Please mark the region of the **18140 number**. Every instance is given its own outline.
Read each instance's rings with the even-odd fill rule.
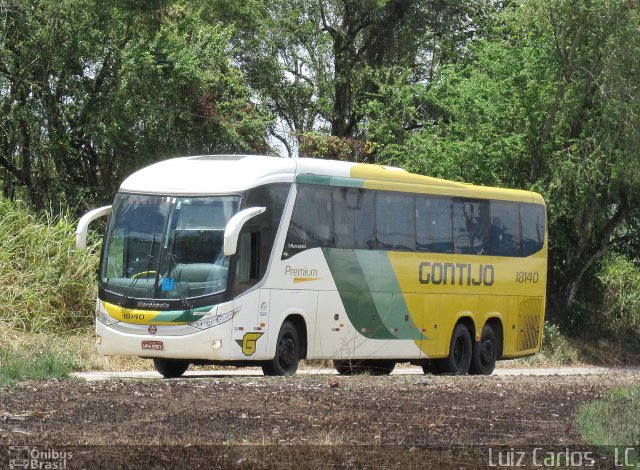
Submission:
[[[538,283],[539,281],[539,273],[537,272],[526,272],[518,271],[520,272],[516,272],[516,282],[519,283]]]

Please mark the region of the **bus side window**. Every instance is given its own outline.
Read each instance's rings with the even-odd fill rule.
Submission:
[[[256,284],[263,277],[266,272],[271,253],[286,201],[291,185],[279,183],[256,187],[250,190],[244,207],[256,207],[263,206],[267,208],[265,212],[250,220],[241,232],[238,244],[238,252],[236,256],[235,275],[233,292],[237,294]]]
[[[374,249],[374,229],[373,220],[374,192],[358,188],[336,187],[333,190],[335,232],[335,247],[346,249]]]
[[[537,204],[530,204],[522,203],[520,206],[520,215],[522,231],[522,255],[526,257],[541,250],[544,244],[545,222],[545,210],[544,206]]]
[[[480,200],[464,200],[454,200],[453,209],[453,213],[454,253],[465,254],[478,254],[476,255],[488,254],[489,242],[489,205],[488,201]]]
[[[516,257],[520,256],[521,242],[519,207],[518,203],[503,201],[491,201],[491,215],[490,254],[498,256],[503,256]]]
[[[416,251],[438,253],[452,253],[452,219],[451,208],[452,202],[450,198],[433,196],[419,196],[416,200]]]
[[[238,252],[239,254],[236,265],[235,283],[247,283],[253,280],[257,280],[261,277],[260,268],[260,232],[251,230],[253,231],[243,231],[240,236],[238,244],[239,248]]]
[[[376,234],[377,248],[385,250],[415,251],[415,219],[414,196],[384,192],[378,192],[376,199]]]
[[[313,185],[299,184],[298,191],[282,255],[283,260],[305,250],[320,247],[333,247],[335,242],[334,232],[333,207],[331,188]]]

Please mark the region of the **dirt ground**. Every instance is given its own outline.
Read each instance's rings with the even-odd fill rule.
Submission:
[[[401,375],[384,377],[364,376],[224,377],[86,382],[78,380],[30,382],[0,391],[0,443],[7,451],[0,451],[0,465],[15,464],[19,452],[35,456],[61,468],[107,467],[124,468],[142,465],[152,468],[190,467],[195,468],[402,468],[484,468],[507,462],[509,449],[527,452],[526,463],[534,449],[589,449],[599,468],[611,468],[612,461],[585,446],[575,428],[576,411],[582,403],[599,398],[606,389],[640,381],[638,374],[613,373],[603,376],[567,377],[460,377]],[[59,455],[67,455],[63,466]]]

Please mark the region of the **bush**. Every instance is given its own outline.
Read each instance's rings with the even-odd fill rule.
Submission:
[[[559,365],[568,365],[578,362],[578,351],[562,333],[557,325],[545,321],[543,333],[543,342],[541,350],[542,355],[546,357],[553,363]]]
[[[34,215],[23,204],[0,199],[0,321],[12,329],[29,332],[65,332],[89,327],[93,322],[96,293],[96,269],[98,261],[97,239],[90,241],[89,249],[82,251],[75,250],[75,220],[66,214],[55,217]]]
[[[640,269],[623,255],[612,254],[603,261],[598,277],[602,285],[602,304],[597,316],[601,318],[597,321],[613,336],[622,336],[637,339],[640,328]]]
[[[530,357],[515,360],[515,365],[526,366],[533,366],[554,367],[572,365],[579,362],[579,352],[577,347],[563,334],[558,326],[545,321],[543,331],[543,340],[540,353]]]

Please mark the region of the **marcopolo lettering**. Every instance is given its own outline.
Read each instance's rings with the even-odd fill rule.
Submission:
[[[422,284],[445,285],[490,286],[494,285],[495,274],[493,265],[487,264],[480,264],[476,266],[469,263],[451,263],[429,262],[421,262],[419,266],[419,282]]]

